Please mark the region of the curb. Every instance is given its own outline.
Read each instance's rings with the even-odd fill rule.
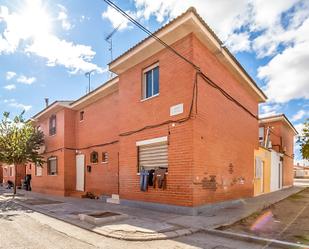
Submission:
[[[227,238],[236,239],[248,242],[253,242],[261,244],[265,244],[268,246],[273,245],[278,246],[281,248],[290,248],[288,249],[295,248],[299,248],[308,249],[309,245],[300,244],[272,239],[270,239],[262,237],[252,236],[253,235],[240,234],[231,232],[223,231],[212,229],[203,229],[203,231],[209,234],[222,236]]]
[[[163,240],[176,238],[178,237],[190,235],[197,232],[201,231],[201,229],[193,228],[182,228],[177,230],[160,233],[146,233],[138,232],[140,233],[130,232],[126,232],[118,230],[104,229],[96,229],[98,228],[91,229],[81,226],[81,225],[64,218],[62,218],[50,213],[36,208],[23,203],[17,200],[11,200],[15,203],[21,206],[25,207],[34,211],[50,217],[67,223],[96,234],[110,238],[121,240],[132,241],[142,241]]]

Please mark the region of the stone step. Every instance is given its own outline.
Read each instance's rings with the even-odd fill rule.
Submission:
[[[106,201],[106,203],[119,204],[120,204],[120,199],[118,194],[112,194],[112,197],[111,198],[107,198]]]

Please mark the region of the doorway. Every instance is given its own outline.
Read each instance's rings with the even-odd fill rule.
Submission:
[[[78,155],[76,155],[76,190],[79,191],[84,191],[85,173],[85,156],[82,154]]]

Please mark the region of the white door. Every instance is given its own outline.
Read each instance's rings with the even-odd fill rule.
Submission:
[[[264,161],[261,161],[261,179],[260,177],[261,183],[261,193],[264,193]]]
[[[279,165],[279,179],[278,183],[279,181],[279,186],[278,186],[280,190],[282,188],[283,178],[282,166],[282,162],[280,160]]]
[[[76,190],[79,191],[84,191],[84,173],[85,173],[84,169],[85,167],[84,162],[85,156],[83,155],[77,155],[76,158]]]

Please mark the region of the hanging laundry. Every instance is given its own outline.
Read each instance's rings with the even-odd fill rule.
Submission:
[[[140,190],[144,192],[147,191],[148,187],[149,173],[147,170],[142,170],[140,173]]]
[[[161,188],[166,189],[167,182],[166,179],[166,175],[167,169],[162,169],[158,168],[160,169],[156,169],[154,173],[155,180],[154,182],[154,186],[155,188],[157,184],[158,188]]]
[[[150,186],[154,186],[154,174],[155,170],[153,169],[152,168],[149,172],[149,176],[148,185]]]

